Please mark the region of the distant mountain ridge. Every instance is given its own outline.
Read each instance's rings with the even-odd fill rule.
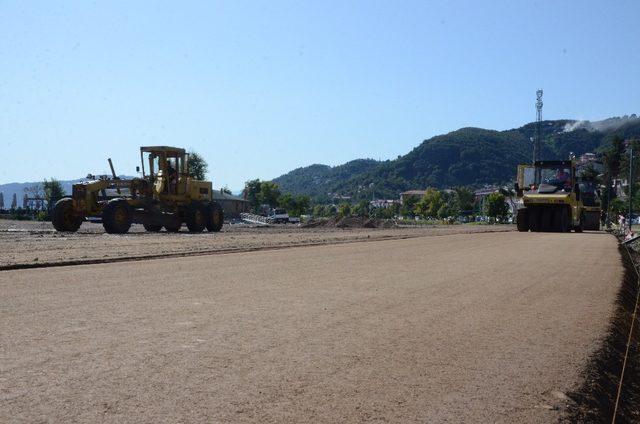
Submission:
[[[399,193],[404,190],[430,187],[475,186],[510,183],[515,179],[516,165],[530,162],[532,154],[532,138],[535,134],[536,123],[529,123],[521,127],[502,131],[469,127],[433,137],[424,141],[410,152],[393,160],[377,161],[370,159],[357,159],[335,167],[318,164],[298,168],[273,180],[285,192],[309,195],[317,201],[330,201],[335,194],[361,199],[374,197],[397,198]],[[550,120],[542,122],[543,142],[541,158],[549,160],[568,157],[571,152],[577,155],[597,151],[616,133],[625,138],[640,137],[640,118],[635,115],[611,118],[602,121]]]
[[[35,182],[15,182],[3,184],[0,184],[0,193],[3,193],[4,205],[7,210],[11,205],[13,195],[15,192],[17,199],[18,207],[22,206],[23,197],[25,193],[25,189],[28,189],[36,185],[42,185],[43,181],[39,181]],[[79,178],[81,179],[67,180],[59,180],[67,196],[71,194],[73,184],[88,180],[85,178]],[[122,175],[118,177],[125,179],[134,177]]]

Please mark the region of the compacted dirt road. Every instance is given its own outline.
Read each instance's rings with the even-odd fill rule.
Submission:
[[[623,273],[614,237],[604,234],[524,234],[513,232],[426,237],[205,256],[0,272],[0,422],[550,422],[562,416],[566,393],[578,387],[587,358],[604,335]]]

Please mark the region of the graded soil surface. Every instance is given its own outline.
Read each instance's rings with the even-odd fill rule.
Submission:
[[[102,224],[84,222],[77,233],[60,233],[55,231],[50,222],[0,220],[0,269],[15,267],[46,266],[64,263],[87,263],[104,262],[127,259],[202,254],[325,244],[342,243],[367,240],[377,240],[467,233],[513,231],[513,225],[435,225],[420,227],[374,229],[368,228],[304,228],[294,225],[276,225],[269,227],[258,227],[239,224],[225,224],[220,233],[189,233],[184,226],[180,233],[147,233],[141,225],[133,225],[128,235],[105,234]]]
[[[292,422],[533,422],[548,423],[560,418],[568,401],[565,395],[580,386],[583,367],[605,334],[623,272],[615,238],[601,233],[570,234],[505,232],[423,237],[191,257],[0,272],[0,422]]]

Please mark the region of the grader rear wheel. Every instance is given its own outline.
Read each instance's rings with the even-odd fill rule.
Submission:
[[[74,209],[72,198],[64,198],[56,202],[52,214],[52,224],[57,231],[64,232],[76,232],[81,225],[83,220],[82,216],[79,216]]]
[[[127,233],[131,226],[132,222],[132,214],[129,205],[126,200],[120,199],[115,199],[108,202],[103,211],[102,216],[103,226],[108,234],[122,234]]]
[[[174,233],[178,233],[182,226],[182,223],[179,218],[176,218],[170,222],[166,223],[165,223],[164,227],[167,232]]]
[[[213,232],[219,232],[223,226],[224,218],[223,210],[218,203],[212,202],[207,206],[206,213],[206,227],[208,231]]]
[[[205,207],[199,202],[193,202],[189,207],[187,214],[186,223],[188,228],[190,232],[202,232],[206,226],[207,214]]]

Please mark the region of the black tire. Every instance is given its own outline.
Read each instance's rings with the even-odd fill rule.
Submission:
[[[164,225],[164,227],[166,231],[171,233],[175,233],[179,232],[182,226],[182,222],[179,222],[177,219],[176,222],[169,223]]]
[[[558,230],[561,232],[568,232],[570,231],[570,227],[569,223],[570,219],[569,212],[567,209],[563,208],[559,208],[558,211],[557,219],[558,225]]]
[[[555,230],[554,225],[554,210],[546,207],[541,210],[540,214],[541,214],[540,218],[541,222],[541,231],[546,232],[550,232]]]
[[[162,229],[162,225],[159,225],[147,223],[143,223],[143,225],[146,231],[149,232],[158,232]]]
[[[540,231],[540,210],[536,208],[533,208],[527,211],[529,228],[532,232],[536,232]]]
[[[581,213],[578,226],[574,228],[574,231],[577,233],[582,233],[584,229],[584,215],[582,214]]]
[[[201,232],[205,229],[207,222],[207,211],[203,204],[199,202],[193,202],[189,207],[187,213],[186,221],[187,227],[190,232]]]
[[[57,231],[64,232],[77,232],[83,221],[83,217],[77,213],[74,208],[72,198],[64,198],[57,201],[52,212],[52,224]]]
[[[216,202],[212,202],[207,206],[206,213],[206,227],[209,232],[219,232],[223,226],[224,220],[224,214],[222,209],[220,205]]]
[[[517,230],[520,232],[527,232],[529,229],[529,227],[527,210],[528,209],[525,208],[517,210],[516,219]]]
[[[109,201],[103,210],[102,216],[103,226],[108,234],[122,234],[127,233],[131,226],[132,222],[132,212],[130,207],[126,200],[122,199],[114,199]]]

